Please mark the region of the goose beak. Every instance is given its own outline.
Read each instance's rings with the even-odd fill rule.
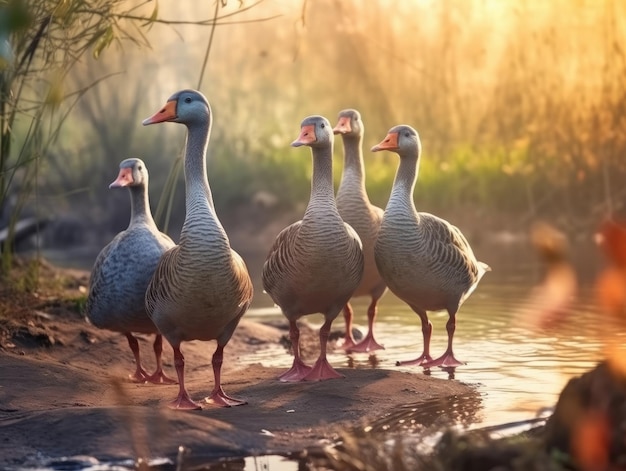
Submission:
[[[112,188],[125,187],[130,185],[134,183],[134,181],[131,168],[122,168],[119,173],[117,179],[109,185],[110,190]]]
[[[142,125],[147,125],[170,121],[176,120],[177,116],[176,109],[177,105],[177,101],[173,100],[167,102],[165,106],[160,110],[150,117],[142,121]]]
[[[315,130],[315,125],[306,125],[301,127],[301,132],[297,140],[293,141],[290,145],[294,147],[299,147],[305,145],[309,145],[316,141]]]
[[[378,144],[371,148],[371,152],[376,152],[384,150],[394,151],[398,150],[398,133],[394,132],[395,133],[388,133],[385,139]]]
[[[337,124],[333,129],[333,133],[336,134],[345,134],[351,131],[350,118],[346,117],[340,117],[338,122]]]

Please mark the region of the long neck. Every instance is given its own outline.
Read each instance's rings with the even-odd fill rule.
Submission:
[[[398,209],[402,210],[411,209],[416,212],[413,196],[415,186],[418,174],[419,160],[417,155],[401,155],[400,162],[395,178],[387,209]]]
[[[130,193],[131,209],[131,214],[129,227],[135,224],[144,224],[155,225],[150,209],[148,193],[146,185],[142,185],[138,186],[132,186],[128,187]]]
[[[210,132],[211,124],[206,122],[200,122],[188,126],[187,140],[186,142],[184,166],[186,186],[186,194],[187,214],[190,214],[190,205],[195,205],[195,202],[198,197],[207,199],[210,207],[214,212],[214,206],[212,195],[207,176],[206,155]]]
[[[345,185],[350,186],[351,191],[359,191],[366,196],[365,183],[365,174],[362,150],[362,145],[363,139],[362,135],[343,135],[344,155],[344,168],[342,177],[341,186]]]
[[[182,253],[190,254],[193,259],[198,260],[198,256],[211,258],[216,253],[229,248],[227,236],[216,214],[207,176],[206,153],[210,132],[210,123],[206,121],[188,126],[188,131],[185,155],[186,209],[186,217],[181,231],[180,244]]]
[[[309,207],[320,205],[329,206],[336,208],[333,184],[332,157],[332,146],[318,148],[312,148],[313,168],[311,183],[311,190]]]

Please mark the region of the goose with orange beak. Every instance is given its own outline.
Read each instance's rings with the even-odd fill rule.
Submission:
[[[343,309],[346,328],[343,347],[347,352],[362,353],[372,352],[384,348],[374,337],[374,325],[377,314],[378,301],[387,290],[386,286],[377,269],[374,257],[374,246],[383,216],[383,210],[370,202],[365,185],[365,171],[362,147],[363,143],[364,126],[360,113],[354,109],[346,109],[339,112],[338,121],[332,132],[342,136],[344,151],[344,168],[336,199],[339,212],[343,220],[357,232],[363,244],[364,270],[361,282],[352,297],[370,296],[371,301],[367,311],[368,327],[367,335],[356,344],[352,332],[353,310],[349,301]]]
[[[371,148],[372,152],[387,150],[399,154],[400,161],[374,250],[377,267],[390,290],[416,312],[421,319],[424,346],[422,354],[413,360],[397,362],[397,365],[420,365],[426,368],[437,366],[444,368],[454,368],[463,364],[454,356],[453,345],[457,312],[462,304],[476,288],[483,275],[490,270],[489,266],[477,260],[468,242],[459,229],[445,220],[431,214],[417,211],[413,199],[413,193],[417,179],[421,154],[421,144],[417,131],[408,125],[399,125],[390,129],[386,137],[377,145]],[[446,326],[448,337],[447,349],[440,357],[433,359],[430,353],[432,326],[426,312],[446,310],[450,316]]]

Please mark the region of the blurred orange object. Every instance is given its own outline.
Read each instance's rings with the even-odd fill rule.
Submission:
[[[597,238],[599,244],[605,253],[610,264],[599,276],[595,284],[596,297],[602,311],[613,315],[619,320],[624,321],[626,312],[626,225],[613,221],[607,221],[602,226]]]
[[[531,240],[545,270],[542,281],[532,291],[527,301],[525,309],[517,315],[521,323],[540,330],[553,330],[561,325],[568,317],[577,291],[577,275],[568,260],[568,245],[566,236],[548,223],[536,223],[531,230]]]
[[[599,471],[608,469],[609,457],[609,449],[610,433],[609,422],[606,414],[597,410],[588,410],[577,422],[572,435],[570,449],[579,467],[583,471]]]

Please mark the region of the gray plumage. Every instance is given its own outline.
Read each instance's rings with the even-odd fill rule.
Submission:
[[[463,364],[454,358],[452,344],[455,327],[455,316],[460,306],[474,290],[484,273],[490,269],[487,265],[477,260],[468,242],[459,229],[448,222],[434,215],[417,211],[413,201],[413,193],[418,173],[421,145],[417,132],[409,126],[401,125],[392,128],[385,139],[371,151],[390,150],[400,155],[400,162],[375,247],[375,259],[379,270],[391,291],[410,306],[421,317],[424,342],[424,352],[418,359],[399,364],[421,364],[426,367],[432,366],[453,367]],[[432,327],[427,317],[427,311],[447,310],[450,318],[447,324],[448,338],[448,347],[443,356],[433,361],[429,351],[429,346]]]
[[[169,237],[158,230],[151,213],[148,196],[148,172],[144,162],[139,159],[127,159],[121,162],[118,179],[112,183],[110,187],[127,187],[130,193],[131,207],[131,216],[128,228],[118,234],[99,254],[94,264],[91,274],[85,312],[91,323],[98,327],[124,333],[135,356],[137,367],[134,379],[138,381],[153,380],[160,382],[166,379],[163,374],[160,379],[147,376],[141,365],[137,342],[130,332],[153,333],[158,335],[155,341],[155,351],[157,358],[157,369],[160,369],[161,339],[157,328],[147,314],[144,301],[145,291],[162,254],[175,245]]]
[[[344,315],[346,322],[346,331],[344,343],[344,348],[349,351],[356,352],[367,352],[384,348],[375,340],[373,330],[374,323],[377,313],[377,302],[386,291],[386,285],[377,268],[374,257],[374,247],[383,216],[383,210],[371,203],[366,191],[364,162],[362,148],[364,128],[360,113],[353,109],[347,109],[339,112],[338,123],[333,130],[335,134],[341,134],[344,148],[344,168],[336,199],[339,213],[344,221],[350,225],[358,234],[363,245],[364,263],[364,270],[361,282],[355,291],[352,297],[371,296],[371,302],[368,309],[368,331],[364,339],[356,345],[352,333],[352,322],[353,312],[349,301],[344,308]]]
[[[230,339],[236,327],[252,300],[253,288],[244,260],[230,247],[229,240],[215,212],[206,170],[206,154],[211,128],[211,111],[208,101],[201,93],[193,90],[183,90],[173,95],[163,109],[143,122],[149,124],[168,121],[185,124],[188,130],[185,154],[186,217],[183,225],[179,244],[163,255],[146,292],[146,306],[149,315],[173,347],[180,388],[179,396],[170,406],[176,408],[200,408],[189,397],[184,386],[184,359],[180,350],[180,342],[192,340],[217,340],[217,347],[213,359],[215,386],[207,402],[225,406],[244,404],[245,402],[227,396],[221,388],[220,373],[224,347]]]
[[[290,323],[290,333],[294,355],[294,366],[280,377],[284,381],[311,380],[321,380],[339,376],[328,363],[326,357],[326,345],[331,324],[353,294],[360,282],[363,271],[363,258],[361,242],[355,231],[341,219],[335,203],[332,175],[333,130],[328,120],[320,116],[311,116],[302,121],[300,138],[291,145],[296,146],[307,145],[312,148],[313,170],[310,199],[302,220],[287,227],[277,236],[263,267],[262,277],[264,289],[281,309]],[[325,317],[325,322],[320,331],[320,355],[313,369],[303,364],[299,356],[299,332],[296,322],[301,316],[321,312]]]

